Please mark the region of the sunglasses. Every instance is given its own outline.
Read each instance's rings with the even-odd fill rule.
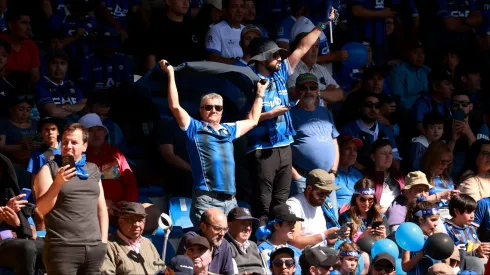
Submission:
[[[214,108],[217,112],[221,112],[223,110],[223,106],[221,105],[204,105],[206,106],[202,106],[201,108],[207,110],[205,111],[210,111]]]
[[[452,102],[452,106],[455,107],[459,107],[461,105],[463,107],[467,107],[472,103],[469,101],[463,101],[453,100]]]
[[[365,102],[364,105],[365,108],[373,109],[372,108],[376,109],[380,109],[381,105],[381,103],[379,102]]]
[[[359,200],[363,203],[367,202],[366,201],[370,203],[373,203],[374,202],[374,198],[369,198],[359,197]]]
[[[301,86],[300,89],[300,91],[305,91],[309,90],[310,91],[317,91],[318,87],[319,86]]]
[[[281,57],[280,52],[278,51],[276,52],[271,56],[275,59],[279,59],[277,58]]]
[[[381,272],[384,271],[386,273],[390,273],[394,271],[394,268],[390,266],[375,265],[374,268],[377,272]]]
[[[280,268],[284,266],[282,265],[286,265],[287,268],[291,268],[291,267],[295,266],[295,261],[291,259],[292,260],[285,260],[277,259],[273,261],[272,262],[272,263],[275,267]]]

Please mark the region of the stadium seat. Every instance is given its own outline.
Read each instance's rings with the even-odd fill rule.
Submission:
[[[190,219],[190,212],[192,201],[192,199],[183,197],[174,197],[170,199],[169,206],[169,215],[171,218],[173,227],[179,227],[183,230],[190,229],[194,226],[193,225]]]

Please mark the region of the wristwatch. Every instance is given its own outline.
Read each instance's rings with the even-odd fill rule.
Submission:
[[[319,23],[318,26],[320,28],[323,30],[325,30],[327,26],[328,25],[322,24],[324,23]]]
[[[256,98],[261,98],[262,100],[266,100],[265,99],[264,95],[260,95],[259,93],[256,93]]]
[[[338,172],[337,170],[336,170],[330,170],[329,173],[334,174],[337,178]]]

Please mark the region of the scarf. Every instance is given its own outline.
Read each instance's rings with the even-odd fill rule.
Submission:
[[[117,233],[118,237],[122,240],[129,246],[130,250],[131,250],[139,254],[141,249],[141,244],[143,239],[140,236],[137,240],[133,241],[128,238],[125,236],[118,230]]]
[[[89,176],[89,175],[85,169],[83,168],[86,164],[86,155],[82,153],[82,157],[79,161],[75,162],[76,174],[77,177],[82,180],[87,180]],[[55,157],[55,161],[56,161],[59,167],[61,167],[62,160],[62,156],[60,155],[56,155]]]

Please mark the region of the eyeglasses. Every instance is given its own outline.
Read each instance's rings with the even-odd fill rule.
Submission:
[[[214,231],[217,231],[219,233],[223,233],[223,234],[228,232],[229,228],[227,227],[224,228],[217,226],[207,223],[206,224],[212,227]]]
[[[482,156],[487,158],[490,157],[490,152],[488,151],[480,151],[480,153]]]
[[[359,200],[363,203],[365,203],[367,201],[368,203],[372,203],[374,202],[374,198],[369,198],[359,197]]]
[[[379,102],[365,102],[364,105],[365,108],[369,108],[370,109],[374,108],[376,109],[380,109],[381,105],[381,103]]]
[[[461,105],[463,107],[468,107],[471,102],[469,101],[463,101],[453,100],[452,102],[452,106],[455,107],[459,107]]]
[[[390,266],[374,265],[373,268],[378,272],[382,272],[384,270],[385,273],[390,273],[394,271],[394,268]]]
[[[309,90],[310,91],[317,91],[318,87],[319,86],[301,86],[300,89],[300,91],[305,91]]]
[[[441,160],[440,163],[442,166],[446,166],[452,163],[452,160]]]
[[[122,219],[130,224],[140,223],[144,223],[145,222],[145,218],[140,217],[128,216],[121,216],[121,220]]]
[[[214,108],[217,112],[221,112],[223,110],[223,106],[221,105],[204,105],[206,106],[202,106],[201,108],[207,110],[205,111],[210,111]]]
[[[287,268],[291,268],[291,267],[295,266],[295,261],[293,260],[285,260],[277,259],[273,261],[272,262],[272,263],[275,267],[280,268],[284,266],[282,265],[286,265]]]

